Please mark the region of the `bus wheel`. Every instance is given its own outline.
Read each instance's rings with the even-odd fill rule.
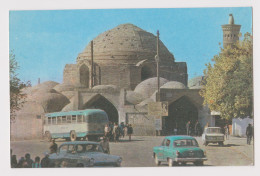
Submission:
[[[46,131],[45,134],[45,140],[49,142],[51,142],[52,136],[51,138],[51,133],[48,131]]]
[[[75,141],[77,138],[76,132],[75,131],[71,131],[70,135],[70,139],[71,141]]]

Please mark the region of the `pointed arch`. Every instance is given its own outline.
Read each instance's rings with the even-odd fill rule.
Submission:
[[[90,75],[88,74],[90,74],[89,69],[84,63],[83,65],[81,65],[79,70],[80,78],[80,84],[83,86],[88,88],[89,86],[89,79]]]
[[[85,109],[90,109],[94,108],[97,109],[101,109],[105,111],[107,113],[109,120],[110,121],[114,123],[118,123],[119,119],[118,111],[114,105],[108,99],[103,96],[99,94],[93,96],[88,102],[84,104],[82,108]]]

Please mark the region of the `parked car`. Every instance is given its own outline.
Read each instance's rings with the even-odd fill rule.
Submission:
[[[98,143],[97,142],[83,141],[75,141],[73,142],[66,142],[60,145],[57,152],[50,155],[51,162],[55,164],[55,167],[89,167],[102,165],[121,166],[122,158],[118,156],[108,154],[104,153],[102,146]]]
[[[162,146],[154,147],[153,150],[153,155],[156,165],[160,165],[162,161],[163,162],[168,162],[168,165],[171,166],[176,165],[180,163],[184,165],[188,162],[192,162],[196,165],[203,165],[203,162],[207,160],[205,151],[199,148],[198,141],[197,143],[196,139],[190,136],[166,136],[163,141],[161,145]]]
[[[206,146],[210,143],[217,143],[222,146],[224,145],[224,133],[223,135],[222,131],[220,127],[208,127],[204,129],[204,133],[202,135],[202,140],[204,145]]]

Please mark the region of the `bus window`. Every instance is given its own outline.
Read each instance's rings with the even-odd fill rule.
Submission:
[[[62,116],[62,124],[65,124],[66,122],[66,116]]]
[[[76,115],[72,115],[72,123],[76,123],[77,121]]]
[[[81,123],[83,119],[82,120],[82,115],[78,115],[77,118],[77,122],[80,123]]]
[[[51,117],[48,117],[48,124],[51,124]]]
[[[56,117],[52,117],[52,124],[56,124]]]
[[[63,117],[59,116],[57,118],[57,124],[61,124],[62,122],[62,118]]]
[[[68,115],[67,118],[67,123],[71,123],[71,115]]]
[[[90,115],[86,115],[88,116],[85,116],[85,122],[89,123],[90,121]]]

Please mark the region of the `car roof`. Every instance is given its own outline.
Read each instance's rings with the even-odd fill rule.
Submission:
[[[181,135],[177,135],[173,136],[167,136],[164,138],[171,140],[175,140],[188,139],[193,139],[195,138],[191,136]]]
[[[98,142],[86,141],[75,141],[71,142],[65,142],[60,145],[70,145],[68,144],[72,145],[85,144],[85,145],[88,144],[100,144]]]

